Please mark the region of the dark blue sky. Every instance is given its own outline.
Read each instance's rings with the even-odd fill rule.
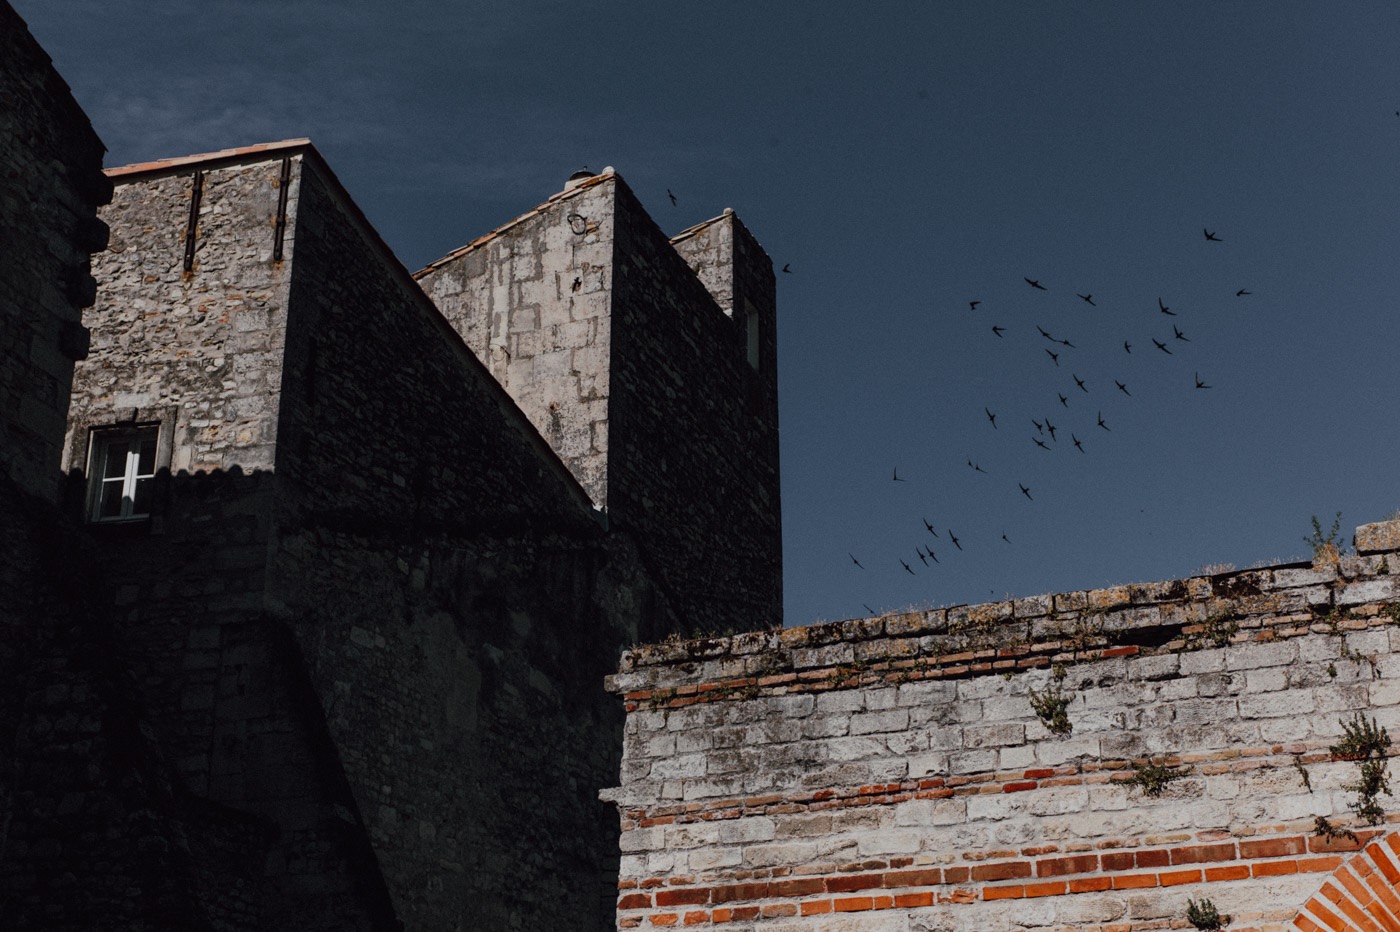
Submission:
[[[93,118],[113,165],[309,135],[406,265],[414,269],[546,199],[576,167],[614,165],[671,233],[733,206],[781,266],[779,322],[787,617],[790,625],[853,615],[1188,575],[1209,563],[1251,564],[1303,556],[1310,517],[1342,513],[1344,531],[1400,509],[1400,55],[1400,8],[1393,3],[616,3],[586,4],[235,0],[13,0]],[[926,567],[915,551],[927,544],[941,561]],[[1058,439],[1035,431],[1048,416]]]

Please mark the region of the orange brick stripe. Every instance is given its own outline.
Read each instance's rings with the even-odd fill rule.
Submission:
[[[940,777],[785,794],[779,793],[629,809],[623,815],[625,829],[741,818],[746,816],[894,804],[912,800],[1022,792],[1043,788],[1103,783],[1131,778],[1133,772],[1128,760],[1109,760],[1012,771],[988,771],[951,777]],[[1179,755],[1166,758],[1167,765],[1193,765],[1196,773],[1204,776],[1272,768],[1292,768],[1297,757],[1307,764],[1332,760],[1323,743],[1300,743]]]
[[[1071,854],[995,861],[956,867],[923,866],[731,883],[679,885],[661,878],[629,882],[618,898],[619,911],[653,911],[648,918],[655,924],[658,917],[675,916],[677,922],[722,922],[819,913],[905,908],[950,903],[1045,897],[1104,891],[1245,880],[1287,874],[1338,871],[1343,859],[1338,852],[1355,851],[1379,833],[1366,832],[1355,842],[1304,835],[1243,839],[1145,850]],[[1400,901],[1390,888],[1392,873],[1400,879],[1400,870],[1388,860],[1383,864],[1354,870],[1355,877],[1341,881],[1352,899],[1369,903],[1393,903],[1400,917]],[[1347,901],[1339,908],[1355,911],[1357,905],[1339,895],[1326,902]],[[1385,927],[1389,932],[1400,932],[1400,923]],[[788,900],[785,904],[757,901]]]
[[[1356,856],[1343,863],[1299,912],[1289,927],[1297,932],[1400,932],[1400,900],[1396,888],[1400,881],[1400,833],[1373,840]]]
[[[1209,642],[1186,639],[1204,630],[1199,624],[1183,624],[1180,637],[1166,643],[1130,644],[1075,651],[1070,641],[1058,640],[1023,646],[923,655],[919,637],[876,636],[860,642],[883,646],[884,656],[872,656],[858,662],[837,663],[805,670],[735,677],[663,688],[633,690],[624,693],[626,711],[682,707],[697,703],[848,689],[940,679],[956,679],[1044,667],[1060,662],[1089,662],[1100,659],[1141,654],[1155,655],[1209,647]],[[1265,642],[1332,631],[1309,612],[1250,617],[1232,638],[1232,643]],[[1383,612],[1389,603],[1379,602],[1351,607],[1347,630],[1382,627],[1392,622]],[[1163,624],[1140,629],[1160,634]],[[714,659],[709,654],[687,658],[693,660]],[[847,640],[840,637],[810,647]]]

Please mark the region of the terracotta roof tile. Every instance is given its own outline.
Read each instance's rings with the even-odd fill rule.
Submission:
[[[218,161],[235,161],[254,156],[288,151],[311,147],[311,139],[299,138],[199,154],[140,163],[106,169],[105,173],[110,179],[156,172],[161,172]]]

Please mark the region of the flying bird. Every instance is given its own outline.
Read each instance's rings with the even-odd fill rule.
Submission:
[[[1244,289],[1241,289],[1236,292],[1236,297],[1243,296],[1247,296],[1253,293]]]
[[[667,191],[667,195],[674,207],[677,203],[677,200],[675,196],[668,187]]]
[[[893,469],[892,478],[893,481],[908,481],[897,476],[897,467]]]
[[[1207,229],[1203,228],[1203,232],[1206,240],[1212,242],[1223,242],[1215,234]]]
[[[1066,347],[1071,348],[1077,348],[1072,342],[1067,339],[1060,339],[1055,341]]]
[[[1038,446],[1047,451],[1049,451],[1050,448],[1041,440],[1039,438],[1033,437],[1033,442]]]
[[[847,552],[851,559],[854,564],[859,568],[865,569],[863,566],[854,555]]]
[[[975,472],[985,473],[987,472],[968,458],[967,465],[972,468],[973,468]]]
[[[996,428],[996,414],[993,413],[988,409],[984,407],[984,410],[994,429]]]
[[[916,552],[924,566],[927,567],[927,559],[923,551],[920,547],[916,547]]]
[[[1044,428],[1042,423],[1032,418],[1032,423],[1036,428],[1038,433],[1044,433]]]
[[[1168,355],[1172,355],[1171,351],[1167,348],[1165,344],[1153,338],[1152,343],[1159,349]]]
[[[1195,389],[1208,389],[1212,387],[1200,380],[1198,373],[1194,373],[1195,381]]]
[[[1009,539],[1004,532],[1000,535],[1002,540],[1009,544],[1011,543]]]
[[[950,530],[948,531],[951,542],[961,551],[962,549],[958,539]]]
[[[1053,336],[1037,324],[1036,326],[1037,331],[1044,337],[1049,340],[1054,340]]]
[[[1003,332],[1005,328],[995,325],[993,325],[991,329],[999,338],[1002,337]]]
[[[1131,344],[1125,340],[1123,344],[1124,348],[1127,353],[1131,354]]]
[[[925,525],[927,529],[933,536],[937,537],[938,535],[932,524],[925,518],[923,520]]]
[[[1175,338],[1182,341],[1190,342],[1189,338],[1185,337],[1183,333],[1173,323],[1173,329]]]
[[[1172,311],[1164,304],[1159,296],[1159,308],[1160,312],[1169,316],[1177,316],[1175,312]]]
[[[1044,286],[1040,284],[1037,280],[1033,280],[1027,277],[1024,277],[1024,280],[1032,287],[1039,290],[1047,290]]]
[[[1079,388],[1087,394],[1087,389],[1083,380],[1079,379],[1076,375],[1072,373],[1072,377]]]
[[[905,570],[911,575],[915,575],[912,569],[909,564],[901,559],[899,561]]]
[[[1059,358],[1058,354],[1053,352],[1046,348],[1045,350],[1050,357],[1051,357],[1057,367],[1059,364]]]
[[[927,556],[931,559],[936,563],[940,563],[940,562],[931,548],[927,548]]]
[[[979,304],[982,303],[980,300],[974,300],[969,302],[970,309],[975,311]]]
[[[1034,500],[1030,494],[1030,490],[1022,484],[1018,483],[1021,493],[1029,500]]]
[[[1111,430],[1106,424],[1104,420],[1100,411],[1097,418],[1097,426],[1098,426],[1106,430]]]
[[[1055,435],[1057,429],[1047,418],[1045,422],[1047,430],[1051,437],[1053,443],[1056,439]]]
[[[792,274],[792,271],[790,267],[790,264],[785,264],[781,271],[784,273]]]
[[[1056,392],[1062,406],[1068,408],[1067,397],[1061,393]]]
[[[1092,294],[1078,294],[1076,295],[1087,303],[1092,306],[1096,306],[1095,302],[1092,299]]]
[[[1085,452],[1083,448],[1080,440],[1072,433],[1071,435],[1073,444],[1081,453]]]
[[[1131,395],[1124,383],[1114,380],[1115,384],[1121,392],[1130,397]]]

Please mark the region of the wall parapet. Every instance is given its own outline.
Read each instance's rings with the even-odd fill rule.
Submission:
[[[1400,598],[1400,555],[1400,520],[1361,525],[1354,533],[1355,552],[1328,563],[1297,562],[1210,575],[854,619],[815,625],[638,646],[623,653],[618,674],[608,678],[608,690],[623,695],[630,706],[674,707],[766,692],[811,692],[873,684],[976,676],[1128,655],[1166,653],[1247,641],[1267,641],[1319,631],[1361,631],[1383,612],[1383,604]]]

